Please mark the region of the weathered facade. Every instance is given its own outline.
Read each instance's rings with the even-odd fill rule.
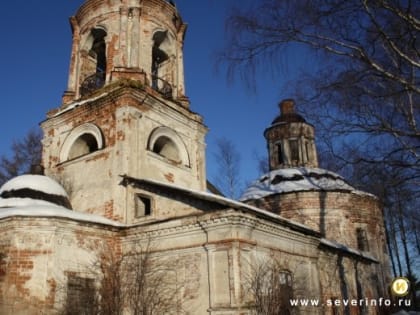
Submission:
[[[83,302],[98,295],[104,275],[99,263],[112,257],[116,259],[150,243],[150,255],[170,265],[168,277],[175,279],[177,300],[183,307],[162,313],[228,315],[251,314],[255,303],[249,289],[249,280],[258,265],[273,259],[281,266],[281,280],[287,297],[318,300],[318,306],[283,305],[282,314],[379,314],[379,307],[358,305],[332,307],[327,300],[387,298],[388,260],[381,209],[375,197],[353,188],[338,175],[318,168],[314,128],[296,113],[292,99],[281,102],[281,113],[265,131],[269,153],[270,171],[251,185],[239,202],[206,192],[205,137],[207,129],[201,116],[191,111],[185,92],[182,50],[186,26],[174,5],[164,0],[87,0],[71,20],[73,42],[68,84],[61,106],[49,112],[43,123],[43,164],[46,176],[30,175],[10,180],[0,190],[0,314],[58,314],[95,313],[90,306],[83,310]],[[123,309],[126,314],[132,314],[127,302]],[[68,311],[71,304],[79,305],[76,311]]]

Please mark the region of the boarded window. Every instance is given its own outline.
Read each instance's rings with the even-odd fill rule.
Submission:
[[[95,295],[94,280],[92,279],[85,278],[72,275],[68,277],[67,290],[66,311],[66,315],[90,315],[95,313]]]

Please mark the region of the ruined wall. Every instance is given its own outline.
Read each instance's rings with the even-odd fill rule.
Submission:
[[[319,299],[322,304],[328,299],[363,298],[373,299],[382,296],[380,279],[381,268],[375,262],[338,252],[327,245],[321,245],[315,234],[300,227],[287,227],[274,220],[266,220],[253,214],[229,210],[223,210],[186,216],[176,219],[144,223],[123,228],[116,228],[99,224],[78,222],[70,219],[23,217],[12,217],[0,220],[0,231],[2,238],[0,244],[0,313],[21,315],[32,314],[41,311],[45,314],[57,314],[67,307],[67,298],[71,291],[69,281],[83,279],[95,285],[84,288],[93,291],[100,287],[100,281],[105,274],[101,262],[111,262],[140,249],[147,249],[159,270],[165,272],[161,282],[162,290],[174,289],[181,308],[188,314],[237,315],[251,314],[253,302],[249,289],[250,281],[257,267],[273,259],[291,276],[292,286],[285,296],[300,299]],[[321,305],[317,307],[296,307],[299,314],[333,314],[332,309]],[[360,309],[352,308],[351,314],[359,314]],[[369,308],[368,314],[375,314],[375,308]]]
[[[326,250],[320,253],[318,264],[320,279],[322,286],[322,294],[321,298],[323,314],[330,315],[339,313],[355,315],[362,314],[377,315],[380,311],[381,307],[372,303],[379,302],[380,299],[389,298],[388,293],[385,289],[390,282],[384,282],[383,274],[385,270],[377,263],[350,256],[345,254]],[[359,301],[364,300],[358,305],[350,302]]]
[[[314,192],[296,192],[272,195],[253,201],[252,204],[262,208],[279,214],[284,217],[306,225],[322,233],[326,238],[350,247],[356,249],[358,248],[357,234],[356,230],[360,228],[366,231],[368,248],[365,250],[370,252],[381,261],[387,253],[382,211],[377,199],[371,195],[367,194],[359,194],[343,192],[312,191]]]
[[[76,275],[94,280],[97,275],[92,272],[103,248],[109,245],[114,248],[118,248],[118,241],[110,230],[98,229],[92,226],[67,220],[47,218],[15,217],[0,221],[0,232],[1,236],[0,251],[2,255],[2,274],[0,278],[0,313],[21,315],[32,314],[59,314],[66,303],[67,280],[69,275]]]

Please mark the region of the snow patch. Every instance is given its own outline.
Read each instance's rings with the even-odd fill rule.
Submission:
[[[5,208],[25,207],[32,206],[38,206],[57,207],[61,207],[56,204],[43,200],[28,198],[0,198],[0,209]]]
[[[80,101],[72,103],[67,107],[62,110],[59,111],[52,116],[55,117],[56,117],[66,112],[84,104],[90,102],[92,102],[103,97],[104,96],[105,96],[109,93],[102,93],[102,94],[95,97]]]
[[[339,250],[355,255],[360,256],[373,261],[378,262],[377,259],[370,255],[366,253],[347,246],[324,238],[321,239],[321,244]]]
[[[21,175],[10,180],[3,185],[0,189],[0,196],[4,191],[9,191],[23,189],[30,189],[48,194],[69,197],[63,187],[54,180],[47,176],[39,175]]]
[[[282,169],[274,170],[264,175],[250,185],[240,199],[242,201],[253,200],[265,197],[272,194],[305,191],[344,191],[361,194],[370,195],[367,193],[357,190],[346,182],[341,176],[333,172],[327,170],[316,168],[289,168],[287,169]]]
[[[79,221],[95,223],[103,224],[113,226],[120,227],[125,225],[98,215],[73,211],[60,206],[49,204],[50,205],[42,204],[33,204],[33,202],[30,206],[26,206],[9,208],[1,208],[0,215],[0,219],[11,217],[19,216],[26,217],[49,217],[69,219]]]

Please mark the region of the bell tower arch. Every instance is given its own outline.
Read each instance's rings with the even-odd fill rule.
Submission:
[[[72,28],[73,40],[68,85],[63,97],[63,105],[68,104],[122,78],[136,80],[169,98],[179,101],[185,106],[189,105],[185,95],[183,57],[183,45],[186,29],[181,17],[173,3],[163,0],[121,0],[117,1],[87,0],[70,20]]]

